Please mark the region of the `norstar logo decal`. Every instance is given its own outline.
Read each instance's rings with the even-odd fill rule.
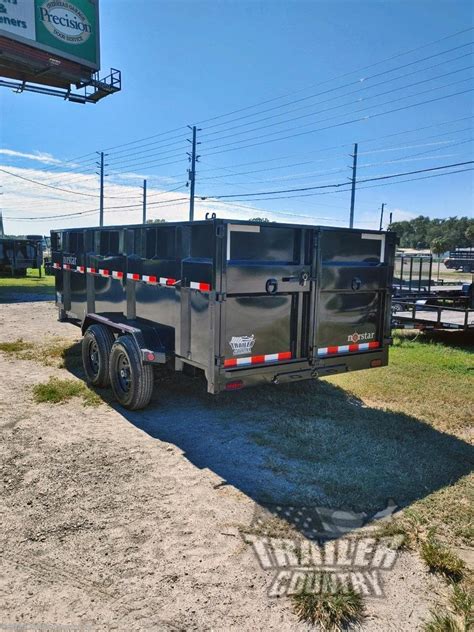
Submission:
[[[355,344],[361,341],[363,341],[372,340],[375,336],[375,332],[373,333],[369,333],[365,332],[360,334],[356,332],[352,333],[354,334],[348,336],[348,342],[351,342]]]
[[[40,8],[40,18],[47,29],[54,37],[66,43],[76,45],[83,44],[89,39],[92,30],[89,22],[81,10],[71,2],[64,0],[47,0]]]

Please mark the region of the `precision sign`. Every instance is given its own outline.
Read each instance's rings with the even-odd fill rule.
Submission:
[[[68,59],[98,71],[100,65],[99,52],[99,33],[98,0],[0,0],[0,35],[29,45],[35,48],[49,52],[61,58]]]

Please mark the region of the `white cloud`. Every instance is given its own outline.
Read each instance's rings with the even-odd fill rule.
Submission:
[[[47,164],[53,165],[60,164],[63,162],[62,161],[54,158],[51,154],[42,152],[28,153],[18,151],[5,148],[0,148],[0,154],[10,157],[15,158],[19,158],[42,162],[40,163]]]

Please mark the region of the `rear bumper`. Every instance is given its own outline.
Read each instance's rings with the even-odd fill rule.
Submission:
[[[223,369],[219,372],[214,393],[229,389],[229,385],[235,384],[240,381],[242,387],[252,386],[264,383],[278,384],[298,381],[353,371],[374,368],[372,362],[376,359],[378,367],[388,365],[388,345],[380,349],[358,353],[335,355],[325,358],[318,358],[312,365],[308,360],[277,363],[261,366],[255,366],[248,368],[235,368],[228,370]]]

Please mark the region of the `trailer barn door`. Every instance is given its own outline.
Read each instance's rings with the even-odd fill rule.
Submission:
[[[304,323],[304,312],[309,313],[309,302],[310,284],[302,281],[305,275],[310,276],[311,270],[309,239],[312,231],[296,227],[276,225],[271,223],[261,225],[225,224],[226,248],[222,279],[222,289],[226,296],[221,323],[220,353],[226,368],[241,368],[291,360],[307,356],[308,344],[307,327]]]
[[[330,356],[364,352],[381,348],[388,326],[386,315],[390,292],[389,263],[386,258],[392,259],[392,245],[387,251],[386,235],[382,233],[327,229],[322,229],[319,234],[318,261],[319,273],[315,301],[314,333],[312,354],[315,359]]]

